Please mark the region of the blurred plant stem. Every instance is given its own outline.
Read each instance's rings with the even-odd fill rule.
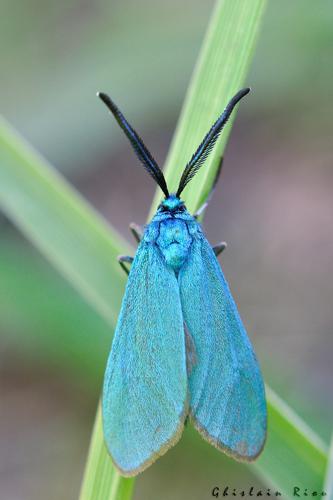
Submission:
[[[92,307],[114,328],[119,310],[125,282],[125,277],[116,260],[117,253],[129,253],[129,248],[116,232],[103,221],[77,192],[4,122],[0,120],[0,144],[1,152],[0,175],[0,206],[6,214],[81,294]],[[174,188],[184,165],[200,142],[204,134],[230,98],[243,85],[265,3],[265,0],[218,0],[185,102],[179,123],[167,162],[166,174],[170,189]],[[288,495],[292,483],[306,480],[311,488],[322,488],[327,459],[327,448],[306,424],[280,399],[268,389],[269,417],[268,440],[263,454],[252,467],[264,480]],[[104,445],[101,417],[98,409],[81,492],[80,500],[131,499],[134,480],[122,478],[115,469]],[[223,153],[230,127],[229,123],[207,163],[191,184],[191,189],[183,193],[189,210],[194,210],[205,198],[213,182],[220,157]],[[161,196],[159,192],[154,199],[152,212]]]
[[[114,466],[107,452],[104,442],[101,409],[99,404],[92,435],[87,463],[80,496],[80,500],[92,499],[101,500],[131,500],[135,479],[133,478],[125,478],[120,475]]]
[[[327,467],[324,484],[323,491],[325,491],[327,496],[327,500],[333,500],[333,434],[332,434],[330,447],[329,451],[329,455]]]

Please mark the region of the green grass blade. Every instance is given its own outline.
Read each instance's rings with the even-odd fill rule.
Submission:
[[[327,496],[326,495],[327,500],[333,500],[333,437],[332,435],[331,442],[329,451],[329,455],[325,479],[323,490],[326,492]]]
[[[249,65],[253,55],[254,48],[266,1],[262,0],[249,0],[245,2],[241,0],[217,1],[211,21],[185,100],[176,131],[166,163],[165,174],[170,192],[176,190],[183,169],[204,136],[226,105],[229,99],[241,88],[250,84],[245,80]],[[223,153],[236,113],[234,112],[204,166],[191,182],[182,195],[186,202],[188,209],[193,212],[206,198],[213,183],[215,174],[220,158]],[[157,191],[152,208],[153,213],[161,196]],[[244,101],[251,98],[251,94],[242,101],[241,107],[246,105]]]
[[[98,408],[89,451],[84,478],[80,495],[80,499],[113,500],[131,500],[135,479],[133,478],[123,478],[114,467],[105,447],[101,422],[101,409],[99,405]]]
[[[118,235],[101,220],[81,197],[2,121],[0,125],[1,144],[0,189],[0,203],[3,210],[22,230],[27,236],[101,315],[114,325],[123,291],[124,277],[116,261],[116,254],[126,251],[125,244]],[[233,93],[243,84],[265,2],[261,0],[218,1],[185,104],[167,163],[167,178],[172,188],[176,187],[181,170],[207,130]],[[323,478],[327,457],[325,448],[306,426],[282,401],[269,391],[269,440],[262,456],[254,467],[264,479],[284,491],[289,491],[288,477],[293,476],[306,478],[310,487],[315,487]],[[104,447],[100,413],[98,412],[94,429],[80,500],[130,499],[134,481],[121,478],[116,472]],[[213,181],[216,168],[230,129],[229,125],[208,162],[191,184],[191,189],[184,193],[188,206],[192,211],[203,200]]]
[[[102,219],[93,209],[57,172],[2,119],[0,117],[0,148],[1,154],[0,177],[0,206],[6,214],[85,298],[103,317],[114,324],[116,320],[124,288],[125,279],[116,258],[119,253],[131,251],[124,240],[110,227]]]
[[[320,491],[323,486],[323,481],[327,464],[327,447],[322,441],[293,410],[270,389],[266,387],[268,403],[268,437],[264,451],[257,461],[252,465],[262,479],[283,493],[286,498],[293,498],[293,487],[297,487]]]

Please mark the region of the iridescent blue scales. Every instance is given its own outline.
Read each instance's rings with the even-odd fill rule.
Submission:
[[[142,471],[163,454],[180,439],[185,420],[189,416],[197,430],[213,445],[238,460],[252,461],[258,456],[264,445],[266,434],[266,407],[264,385],[256,358],[214,251],[205,237],[195,215],[189,213],[180,197],[182,190],[200,167],[215,143],[234,106],[249,91],[245,88],[233,98],[207,135],[186,167],[176,194],[169,194],[163,174],[139,137],[110,99],[104,94],[99,95],[112,112],[130,140],[140,160],[164,192],[165,196],[151,222],[146,226],[132,264],[105,375],[102,402],[104,433],[107,447],[115,464],[123,475],[132,476]],[[127,256],[124,262],[131,262]]]

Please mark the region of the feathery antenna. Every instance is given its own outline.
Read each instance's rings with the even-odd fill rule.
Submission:
[[[223,112],[211,128],[185,168],[181,177],[176,195],[179,197],[181,193],[189,182],[195,175],[204,163],[212,150],[223,128],[227,122],[236,104],[246,95],[250,92],[250,88],[246,88],[239,91],[230,101]]]
[[[169,196],[167,185],[163,173],[148,150],[140,137],[127,121],[119,109],[107,94],[98,91],[97,95],[104,103],[113,115],[119,125],[125,133],[129,140],[132,146],[134,151],[146,170],[160,187],[166,198]]]

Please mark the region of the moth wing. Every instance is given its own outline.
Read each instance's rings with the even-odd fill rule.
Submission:
[[[158,249],[142,240],[131,268],[119,318],[105,374],[102,403],[104,433],[107,446],[115,464],[123,475],[132,476],[142,471],[179,440],[183,427],[187,408],[187,384],[185,343],[183,323],[178,284],[174,273],[166,266],[163,258]]]
[[[189,375],[190,413],[195,426],[205,439],[218,448],[237,459],[248,461],[255,459],[263,448],[266,434],[266,406],[264,386],[259,366],[226,281],[214,253],[207,240],[203,237],[194,241],[188,260],[180,272],[179,281],[182,309],[186,325],[195,347],[195,363]]]

